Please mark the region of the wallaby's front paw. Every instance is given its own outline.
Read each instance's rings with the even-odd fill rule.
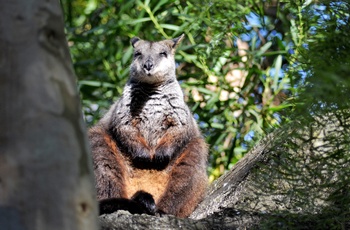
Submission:
[[[138,168],[145,169],[150,168],[152,164],[151,156],[149,151],[147,150],[149,149],[141,149],[141,148],[136,151],[134,151],[134,155],[133,153],[131,159],[133,165]]]
[[[156,150],[155,153],[153,160],[155,164],[156,164],[158,168],[162,169],[166,167],[169,163],[172,158],[174,149],[170,147],[162,145],[163,146],[159,146]]]

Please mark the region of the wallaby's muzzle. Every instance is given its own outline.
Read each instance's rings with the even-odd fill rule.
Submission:
[[[143,68],[146,69],[148,71],[150,71],[153,67],[154,66],[152,60],[149,59],[144,63]]]

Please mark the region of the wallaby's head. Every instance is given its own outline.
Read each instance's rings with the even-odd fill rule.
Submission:
[[[174,57],[175,51],[177,47],[185,36],[183,34],[177,38],[155,42],[142,40],[137,37],[131,38],[131,43],[134,49],[134,54],[133,61],[130,67],[130,77],[132,81],[148,83],[149,84],[157,84],[162,83],[175,78],[175,62]]]

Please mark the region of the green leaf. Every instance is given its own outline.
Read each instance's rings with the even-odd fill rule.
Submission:
[[[150,21],[152,20],[148,17],[144,17],[146,18],[142,18],[130,20],[125,22],[126,24],[130,24],[132,25],[137,24],[148,21]]]
[[[161,27],[167,29],[174,30],[175,31],[179,31],[180,29],[180,27],[176,25],[166,24],[160,24]]]
[[[221,129],[221,130],[225,128],[226,127],[222,124],[216,123],[211,123],[211,126],[212,128]]]
[[[122,64],[125,65],[131,58],[133,53],[133,49],[132,46],[129,46],[128,48],[122,57]]]
[[[202,93],[210,95],[216,94],[214,92],[205,88],[199,87],[198,86],[197,90]]]
[[[256,55],[259,56],[263,55],[271,46],[272,44],[272,42],[270,41],[268,42],[261,47],[259,51],[258,51]]]
[[[155,13],[155,12],[159,10],[160,7],[169,1],[170,0],[162,0],[160,1],[159,1],[155,7],[154,7],[152,11],[153,13],[154,15]]]
[[[274,89],[275,93],[278,93],[278,85],[279,77],[279,73],[281,69],[282,61],[282,56],[280,55],[278,55],[275,61],[275,71],[273,85],[273,91]]]
[[[116,88],[115,87],[115,85],[107,82],[94,81],[90,80],[82,80],[77,83],[80,85],[85,85],[97,87]]]

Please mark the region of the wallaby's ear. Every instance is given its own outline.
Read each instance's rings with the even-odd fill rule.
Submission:
[[[172,39],[173,44],[172,47],[174,49],[176,49],[183,39],[184,39],[185,35],[186,34],[183,34],[178,37]]]
[[[141,40],[141,39],[137,37],[133,37],[131,40],[131,43],[134,48],[135,48],[135,44],[139,41]]]

